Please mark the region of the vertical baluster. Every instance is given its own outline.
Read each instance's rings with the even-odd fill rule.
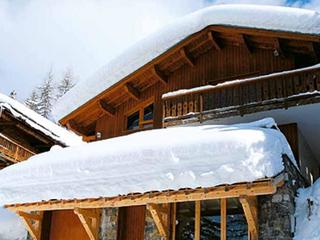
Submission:
[[[270,99],[269,92],[269,83],[268,85],[269,81],[268,80],[264,80],[262,83],[263,91],[263,100],[268,100]]]
[[[177,109],[176,102],[177,101],[172,101],[171,106],[171,115],[173,116],[177,116],[176,107]]]
[[[276,94],[277,98],[283,98],[284,94],[283,93],[283,81],[282,77],[278,77],[276,80]]]
[[[188,113],[188,99],[187,101],[188,96],[185,96],[183,100],[183,115],[187,115]]]
[[[181,98],[177,105],[177,116],[181,116],[182,114],[182,101],[181,103],[182,99]]]
[[[314,78],[314,74],[312,73],[310,73],[306,75],[308,84],[308,88],[309,92],[311,92],[315,91],[315,82],[313,76]]]
[[[261,102],[262,100],[262,86],[261,81],[258,81],[256,84],[256,100],[257,102]]]
[[[320,72],[318,72],[314,74],[314,78],[316,83],[316,88],[319,92],[320,90]]]

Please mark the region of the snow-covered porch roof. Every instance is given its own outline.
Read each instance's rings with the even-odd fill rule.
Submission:
[[[273,177],[282,172],[284,168],[282,160],[283,155],[287,155],[294,162],[294,157],[288,144],[282,133],[273,126],[277,126],[272,119],[264,119],[253,123],[224,126],[213,125],[172,128],[146,131],[112,139],[62,149],[58,147],[54,148],[49,152],[37,155],[24,162],[8,167],[0,172],[0,205],[19,204],[47,201],[54,199],[61,200],[107,198],[130,194],[185,189],[209,188],[223,184],[232,184],[242,182],[250,182]]]

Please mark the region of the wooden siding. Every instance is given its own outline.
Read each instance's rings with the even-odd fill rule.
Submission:
[[[72,239],[81,240],[89,240],[89,238],[85,230],[78,217],[74,212],[73,210],[64,210],[60,211],[53,211],[52,214],[51,221],[50,240],[68,240]]]
[[[144,240],[145,218],[146,210],[146,206],[142,205],[144,206],[139,206],[125,207],[119,208],[118,225],[118,235],[117,240]]]
[[[213,49],[198,57],[195,61],[195,66],[191,67],[186,64],[177,70],[171,73],[168,78],[168,83],[165,85],[160,82],[153,82],[153,84],[141,92],[141,99],[137,101],[129,98],[124,104],[117,106],[116,112],[113,117],[106,114],[100,113],[101,117],[96,121],[96,132],[101,132],[103,139],[122,135],[127,133],[125,129],[126,113],[142,102],[152,97],[155,99],[154,106],[155,115],[154,116],[154,127],[159,129],[162,125],[162,102],[161,98],[162,94],[168,92],[180,89],[186,89],[210,83],[217,83],[249,74],[253,76],[293,69],[295,66],[294,57],[275,57],[273,51],[257,49],[250,54],[244,46],[227,46],[220,51]],[[81,125],[85,126],[92,121],[89,117],[80,116],[75,120]]]

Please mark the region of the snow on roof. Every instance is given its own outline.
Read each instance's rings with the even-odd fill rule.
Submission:
[[[62,118],[122,79],[157,57],[184,39],[210,25],[219,25],[241,27],[308,34],[320,35],[320,14],[314,11],[302,9],[274,6],[250,5],[216,5],[196,12],[179,19],[172,24],[153,34],[132,46],[116,58],[111,61],[90,78],[82,80],[72,89],[54,106],[53,114],[57,121]]]
[[[82,199],[87,198],[110,197],[138,192],[143,193],[156,190],[160,191],[171,189],[176,190],[184,188],[210,187],[222,184],[230,184],[240,182],[252,181],[267,177],[273,177],[284,169],[281,156],[286,153],[294,162],[294,157],[284,136],[279,130],[271,127],[276,125],[273,119],[264,119],[253,123],[232,125],[212,125],[180,127],[145,131],[129,135],[62,149],[57,147],[48,152],[37,155],[26,161],[8,167],[0,171],[0,206],[6,204],[34,202],[53,199]]]
[[[64,128],[59,126],[51,121],[43,117],[37,113],[27,107],[21,103],[5,95],[0,93],[0,115],[4,108],[17,118],[23,121],[31,127],[40,131],[44,134],[53,139],[67,146],[77,145],[82,143],[81,137],[70,131]]]

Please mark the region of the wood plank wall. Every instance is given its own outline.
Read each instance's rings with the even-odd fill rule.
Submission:
[[[239,46],[227,46],[220,51],[211,50],[197,58],[195,67],[190,67],[189,65],[185,65],[169,75],[169,83],[165,86],[158,82],[143,92],[141,101],[130,100],[118,107],[114,118],[106,115],[97,120],[96,131],[102,133],[102,139],[114,137],[126,134],[125,127],[126,117],[126,113],[135,108],[141,102],[146,100],[151,97],[155,97],[155,119],[154,128],[160,128],[162,121],[162,108],[161,97],[163,93],[180,89],[186,89],[203,85],[209,82],[215,83],[224,81],[232,76],[234,77],[253,73],[254,75],[258,75],[292,69],[295,67],[293,57],[275,57],[272,51],[267,50],[257,49],[252,53],[249,53],[246,48]]]

